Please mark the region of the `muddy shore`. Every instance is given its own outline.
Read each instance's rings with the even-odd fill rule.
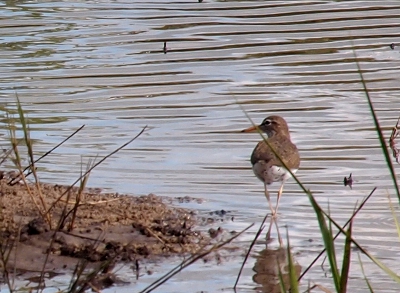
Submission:
[[[54,184],[25,184],[21,181],[14,185],[10,185],[10,177],[1,171],[0,178],[0,236],[3,252],[11,252],[6,268],[15,268],[21,272],[39,272],[43,269],[50,274],[74,270],[79,261],[86,260],[90,267],[103,261],[136,263],[141,260],[180,254],[196,252],[207,241],[201,233],[195,230],[196,218],[192,212],[185,209],[174,207],[165,199],[152,194],[138,197],[111,193],[102,193],[96,189],[86,189],[82,192],[76,187],[68,191],[68,187]]]

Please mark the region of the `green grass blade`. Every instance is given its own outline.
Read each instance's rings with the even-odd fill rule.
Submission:
[[[328,227],[324,215],[324,213],[312,195],[309,195],[309,198],[312,205],[317,216],[317,219],[319,224],[325,247],[330,266],[335,287],[337,292],[340,292],[340,286],[341,282],[336,259],[336,255],[335,251],[334,242],[331,232]]]
[[[369,258],[380,268],[389,276],[396,282],[400,284],[400,276],[393,272],[390,268],[386,266],[371,254],[367,251],[360,245],[359,245],[357,241],[352,238],[351,239],[352,243],[364,254]],[[344,229],[339,225],[326,213],[322,210],[320,211],[334,224],[336,228],[340,230],[342,234],[346,235],[346,233]]]
[[[359,253],[358,256],[358,257],[361,268],[362,273],[369,289],[369,292],[372,293],[374,292],[372,287],[366,275],[365,274],[364,268],[362,262],[360,255]]]
[[[400,225],[397,219],[397,217],[393,206],[391,200],[389,193],[388,195],[389,205],[391,210],[392,216],[394,220],[399,239],[400,239]]]
[[[290,284],[290,292],[293,293],[299,293],[299,288],[298,277],[296,273],[295,262],[294,264],[293,256],[290,249],[290,243],[288,230],[286,234],[287,236],[287,251],[288,265],[288,269]]]
[[[33,161],[33,150],[31,141],[30,136],[30,132],[28,123],[26,119],[18,96],[16,92],[17,108],[18,113],[20,120],[20,122],[23,130],[24,138],[27,148],[29,157],[31,161],[32,163]]]
[[[281,268],[281,266],[278,260],[277,259],[278,275],[279,281],[279,285],[281,293],[286,293],[287,291],[285,287],[285,283]]]
[[[11,146],[14,157],[11,158],[12,161],[19,170],[21,167],[21,158],[19,154],[18,147],[19,142],[18,141],[16,137],[16,128],[15,124],[14,117],[7,114],[8,128]]]
[[[353,221],[353,219],[364,206],[366,203],[371,197],[377,188],[375,187],[366,198],[364,198],[360,205],[358,207],[352,215],[346,222],[343,227],[343,229],[349,224],[352,219]],[[315,258],[304,271],[303,271],[298,280],[300,281],[317,261],[325,251],[325,247]],[[335,240],[341,233],[340,230],[334,237],[333,239]]]
[[[400,284],[400,277],[388,267],[381,262],[379,260],[369,253],[364,249],[362,249],[362,252],[366,255],[379,267],[389,276],[396,282],[399,284]],[[353,242],[354,244],[354,241]]]
[[[370,110],[378,136],[380,143],[382,152],[383,152],[388,168],[390,172],[393,183],[396,190],[397,196],[400,203],[400,192],[399,188],[396,177],[397,178],[395,170],[393,166],[385,139],[373,105],[372,100],[369,94],[368,89],[361,70],[360,64],[359,64],[355,50],[353,48],[353,51],[357,68],[364,91],[367,99]],[[353,46],[354,48],[354,43]]]
[[[343,255],[343,261],[342,266],[341,277],[340,292],[342,293],[346,293],[347,291],[347,285],[349,274],[351,258],[351,244],[352,230],[352,226],[353,222],[351,221],[348,228],[346,235],[344,250]]]

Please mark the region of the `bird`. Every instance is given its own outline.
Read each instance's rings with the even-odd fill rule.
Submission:
[[[288,124],[282,116],[272,115],[264,119],[260,125],[250,127],[246,129],[242,130],[242,132],[255,132],[253,131],[264,132],[269,137],[259,142],[253,151],[250,159],[254,173],[258,179],[264,183],[264,190],[272,215],[274,217],[277,213],[279,202],[282,195],[284,183],[291,177],[290,172],[285,168],[281,161],[285,163],[286,167],[290,169],[293,174],[300,168],[300,156],[296,145],[291,141]],[[274,182],[281,182],[281,185],[277,195],[277,200],[275,210],[271,203],[270,196],[268,190],[268,186]],[[278,155],[281,159],[280,161],[277,155]]]

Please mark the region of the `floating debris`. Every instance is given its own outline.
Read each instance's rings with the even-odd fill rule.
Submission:
[[[139,275],[140,269],[139,261],[140,260],[136,259],[135,264],[136,278],[137,281],[139,279]]]
[[[209,230],[209,234],[211,238],[215,238],[222,233],[223,229],[222,231],[221,227],[220,227],[217,229],[210,228]]]
[[[396,45],[394,44],[396,43],[392,43],[389,45],[392,50],[394,50]]]
[[[389,140],[389,144],[393,154],[393,156],[396,160],[397,163],[400,164],[399,159],[400,154],[400,150],[396,147],[396,139],[399,135],[399,130],[400,116],[395,126],[393,127],[391,135]]]
[[[164,41],[163,51],[165,55],[166,54],[168,50],[167,47],[167,43],[168,42]]]
[[[344,177],[344,186],[348,186],[352,189],[353,180],[352,175],[352,174],[351,172],[348,178],[346,177]]]

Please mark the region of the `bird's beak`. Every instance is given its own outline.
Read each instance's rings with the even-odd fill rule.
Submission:
[[[246,133],[250,132],[254,132],[257,131],[258,127],[259,126],[252,126],[248,128],[241,131],[242,132],[246,132]]]

